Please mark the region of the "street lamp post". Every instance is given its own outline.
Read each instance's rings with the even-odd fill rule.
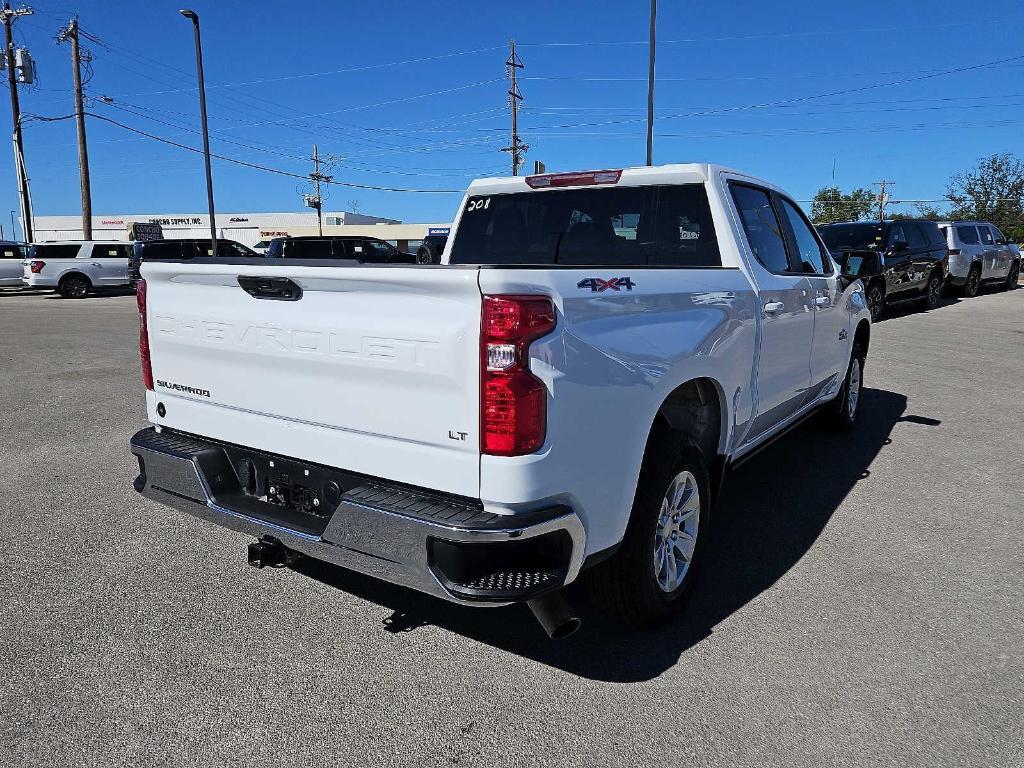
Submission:
[[[198,14],[194,10],[182,9],[178,12],[193,22],[197,65],[205,166],[210,226],[212,255],[217,256],[217,242],[213,188],[207,118],[205,87],[202,57],[202,49]]]

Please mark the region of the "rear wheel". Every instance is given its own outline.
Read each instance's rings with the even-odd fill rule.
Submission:
[[[981,273],[979,267],[973,266],[970,270],[965,284],[963,288],[963,295],[966,297],[973,297],[977,295],[979,291],[981,282]]]
[[[417,264],[433,264],[433,258],[430,249],[425,246],[421,246],[417,251],[416,260]]]
[[[687,447],[680,454],[672,449],[681,443],[676,439],[659,440],[645,460],[640,476],[630,521],[621,547],[610,559],[593,568],[588,577],[593,598],[626,624],[651,628],[666,623],[680,612],[693,584],[707,532],[710,496],[706,463],[699,449]]]
[[[79,299],[84,298],[89,294],[91,287],[91,283],[84,275],[73,274],[65,277],[61,280],[58,286],[58,293],[64,298],[69,298]]]
[[[866,298],[871,317],[871,322],[877,322],[881,317],[884,311],[885,305],[885,298],[883,289],[880,283],[876,281],[868,285]]]
[[[859,345],[855,345],[852,351],[847,373],[840,393],[828,411],[829,424],[834,430],[843,432],[852,430],[856,424],[859,414],[863,381],[863,373],[865,354]]]
[[[1005,287],[1006,290],[1015,290],[1018,286],[1020,271],[1020,261],[1012,263]]]
[[[940,300],[943,286],[943,279],[941,274],[937,271],[933,271],[929,277],[925,290],[925,294],[922,298],[923,308],[927,310],[935,309],[938,305]]]

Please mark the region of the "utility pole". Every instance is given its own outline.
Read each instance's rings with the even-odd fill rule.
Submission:
[[[880,190],[878,196],[878,220],[883,222],[884,218],[885,205],[887,204],[888,198],[885,187],[894,185],[895,182],[884,179],[873,183],[875,186],[879,186]]]
[[[646,162],[647,166],[653,166],[653,130],[654,108],[655,68],[655,59],[656,45],[655,41],[657,0],[651,0],[649,38],[649,72],[648,95],[647,126],[647,141]]]
[[[514,39],[510,39],[510,55],[506,62],[506,76],[510,81],[510,87],[508,91],[508,101],[511,111],[511,142],[510,146],[500,151],[511,152],[512,162],[512,175],[517,177],[519,169],[524,163],[523,156],[529,147],[520,140],[518,132],[517,119],[519,104],[523,98],[517,87],[516,76],[516,70],[525,67],[516,53]]]
[[[57,43],[71,40],[71,45],[75,99],[75,114],[76,118],[82,207],[82,221],[83,239],[92,240],[92,215],[90,179],[81,72],[81,55],[79,42],[78,23],[77,17],[71,20],[67,28],[59,33]]]
[[[322,222],[322,210],[323,198],[321,192],[321,183],[331,183],[333,180],[333,176],[320,173],[320,164],[317,145],[314,143],[313,152],[313,172],[309,176],[314,185],[315,193],[313,196],[307,195],[305,197],[306,206],[315,208],[317,212],[319,236],[323,237]]]
[[[32,242],[33,233],[31,204],[28,189],[28,180],[25,168],[20,109],[17,88],[16,66],[12,30],[14,18],[30,15],[34,12],[27,7],[16,10],[11,9],[9,2],[4,2],[0,15],[2,15],[5,33],[5,56],[12,110],[15,165],[18,176],[18,189],[23,225],[22,229],[25,242]]]

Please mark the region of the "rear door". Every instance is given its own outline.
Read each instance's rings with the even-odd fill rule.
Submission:
[[[143,262],[141,275],[147,280],[147,311],[155,389],[148,396],[149,420],[191,433],[335,467],[473,497],[478,493],[479,356],[480,296],[475,269],[420,270],[385,267],[310,266],[288,260],[215,260],[203,262]],[[297,300],[281,300],[280,295],[260,292],[267,277],[294,282],[302,291]],[[156,404],[163,403],[165,416],[158,416]]]
[[[837,272],[825,246],[820,242],[807,218],[795,203],[779,196],[788,246],[803,268],[812,291],[813,325],[813,342],[809,348],[810,385],[804,403],[811,402],[825,391],[832,390],[841,376],[845,376],[849,358],[848,325],[846,309],[842,305],[842,293],[839,288]]]
[[[970,258],[966,260],[970,263],[978,263],[984,272],[984,266],[983,261],[985,248],[982,244],[976,225],[959,224],[955,226],[957,237],[961,244],[961,252]]]
[[[109,287],[125,285],[128,281],[128,275],[131,244],[87,243],[84,248],[91,248],[88,255],[89,270],[88,274],[93,284],[98,287]]]
[[[812,346],[814,327],[813,290],[803,268],[790,260],[785,240],[781,199],[762,188],[738,182],[730,182],[729,186],[753,257],[751,265],[760,294],[762,322],[761,340],[757,366],[757,412],[748,436],[754,439],[792,416],[804,402],[810,383],[808,351]]]
[[[906,221],[901,224],[908,239],[908,254],[910,262],[909,269],[908,289],[918,292],[924,292],[933,262],[931,255],[931,246],[926,234],[918,222]]]

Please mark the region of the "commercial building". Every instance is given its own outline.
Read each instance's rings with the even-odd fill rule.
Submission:
[[[220,213],[216,214],[217,236],[251,246],[277,236],[317,235],[318,231],[316,212],[297,213]],[[374,237],[392,242],[405,251],[417,247],[430,228],[447,226],[447,224],[404,224],[399,220],[348,212],[324,212],[323,217],[323,234],[342,234]],[[136,222],[160,224],[166,238],[209,237],[209,214],[171,213],[167,214],[112,214],[93,217],[93,239],[128,240],[131,225]],[[35,241],[78,240],[83,237],[81,216],[34,216]]]

